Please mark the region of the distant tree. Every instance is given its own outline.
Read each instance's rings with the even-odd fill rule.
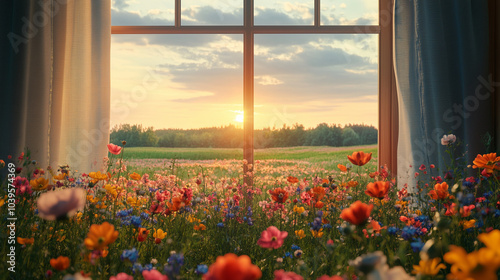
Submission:
[[[359,145],[359,137],[358,135],[352,128],[348,127],[346,128],[344,128],[342,132],[342,142],[343,146],[350,146]]]

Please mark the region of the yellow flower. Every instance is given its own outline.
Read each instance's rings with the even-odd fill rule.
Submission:
[[[476,220],[472,219],[473,220],[465,221],[460,222],[462,225],[464,229],[465,230],[471,228],[475,226]]]
[[[141,177],[138,173],[134,172],[135,173],[129,174],[129,176],[132,180],[136,180],[136,181],[141,179]]]
[[[497,279],[496,272],[500,266],[500,257],[492,250],[488,248],[482,248],[477,251],[474,251],[469,254],[461,247],[450,245],[450,251],[444,255],[444,260],[448,263],[452,264],[450,271],[451,273],[446,277],[450,279],[461,279],[468,280],[473,279],[490,280]]]
[[[133,207],[137,207],[141,205],[141,204],[140,200],[131,196],[130,195],[127,199],[127,204],[128,204]]]
[[[39,177],[39,178],[31,180],[30,183],[31,186],[33,190],[39,191],[47,189],[48,185],[49,185],[49,181],[46,179],[42,177]]]
[[[84,243],[87,248],[91,250],[101,250],[105,249],[108,245],[112,243],[117,239],[119,232],[113,229],[115,227],[107,222],[103,222],[105,223],[99,225],[94,223],[90,228],[87,238],[85,238]]]
[[[496,251],[496,252],[500,257],[500,230],[496,229],[489,233],[485,233],[479,234],[478,239],[483,243],[490,249]]]
[[[53,176],[53,179],[58,180],[65,180],[68,175],[67,173],[62,173],[60,174],[59,174],[55,176]]]
[[[17,242],[22,245],[29,245],[34,243],[34,238],[25,238],[17,237]]]
[[[167,234],[167,232],[166,232],[161,229],[156,230],[155,228],[154,232],[153,237],[161,240],[165,238]]]
[[[114,185],[107,184],[103,187],[106,189],[107,193],[111,195],[112,196],[114,197],[112,198],[117,198],[118,194],[117,189],[118,188]]]
[[[201,231],[206,230],[206,226],[202,224],[198,224],[200,225],[196,225],[194,226],[194,230],[199,230]]]
[[[103,174],[99,171],[95,172],[91,172],[87,175],[91,178],[95,180],[92,181],[95,183],[102,180],[106,180],[108,179],[108,175],[107,174]]]
[[[0,199],[0,207],[4,205],[5,203],[5,199]]]
[[[323,234],[323,230],[322,227],[319,231],[311,230],[311,232],[313,236],[313,237],[318,238],[322,237],[324,233]]]
[[[297,213],[298,214],[300,214],[304,212],[305,211],[304,207],[298,207],[295,205],[293,209],[293,211]]]
[[[192,215],[191,214],[188,218],[188,222],[193,223],[200,223],[201,221],[201,220],[196,218]]]
[[[434,276],[438,273],[439,273],[440,269],[445,269],[446,267],[444,264],[440,263],[442,259],[438,258],[433,258],[435,259],[425,260],[420,260],[419,265],[413,265],[414,270],[412,273],[416,274]]]
[[[303,237],[307,237],[306,236],[304,232],[304,230],[300,229],[302,230],[297,230],[295,231],[295,235],[300,239],[305,238]]]

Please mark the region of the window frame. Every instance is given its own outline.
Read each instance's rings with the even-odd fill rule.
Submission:
[[[251,172],[254,161],[254,40],[255,34],[379,34],[378,93],[378,116],[379,120],[378,131],[378,166],[386,165],[395,176],[397,165],[398,110],[397,92],[393,67],[393,18],[394,0],[379,0],[379,25],[356,25],[348,26],[344,25],[328,26],[320,24],[321,13],[320,0],[314,0],[314,25],[254,25],[254,0],[244,0],[243,11],[243,25],[233,26],[228,25],[186,26],[181,25],[181,0],[175,0],[175,26],[111,26],[111,34],[243,34],[243,107],[244,111],[243,144],[243,157],[249,165],[244,165],[244,174]],[[250,176],[245,176],[246,185],[252,185],[254,179]]]

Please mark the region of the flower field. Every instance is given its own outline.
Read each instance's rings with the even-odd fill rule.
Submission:
[[[283,279],[498,279],[500,272],[500,158],[495,153],[478,155],[473,162],[462,164],[451,161],[449,170],[439,170],[433,166],[420,166],[415,186],[399,186],[387,168],[376,169],[376,159],[367,151],[354,151],[344,158],[328,164],[296,160],[276,159],[257,160],[249,173],[243,174],[244,162],[236,160],[211,160],[194,162],[187,160],[125,159],[126,146],[109,144],[110,157],[104,160],[104,169],[82,175],[67,166],[41,169],[30,157],[29,152],[12,159],[0,162],[0,167],[8,170],[9,177],[3,179],[0,194],[0,215],[6,225],[13,219],[15,225],[1,229],[1,254],[7,258],[2,263],[1,279],[199,279],[222,280]],[[445,138],[444,149],[452,150],[456,140]],[[246,176],[253,176],[253,186],[246,186]]]

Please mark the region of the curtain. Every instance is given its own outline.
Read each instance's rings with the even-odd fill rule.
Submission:
[[[427,1],[421,0],[396,0],[394,16],[394,58],[399,107],[398,175],[400,182],[406,182],[415,187],[415,172],[421,172],[419,168],[423,163],[429,171],[429,164],[435,164],[439,169],[439,173],[433,171],[434,176],[443,175],[451,161],[446,152],[446,147],[441,144],[441,137],[446,134],[454,134],[462,144],[453,155],[454,161],[463,159],[470,165],[477,154],[488,152],[494,148],[488,140],[488,135],[494,135],[493,107],[493,76],[489,73],[488,6],[487,0],[470,0],[466,1],[440,0]]]
[[[0,8],[4,22],[1,34],[8,40],[2,40],[1,74],[2,101],[0,105],[1,122],[0,159],[6,159],[7,155],[17,156],[27,147],[31,152],[31,159],[36,160],[41,168],[68,164],[74,170],[85,172],[96,170],[101,165],[103,157],[107,155],[106,145],[109,139],[110,77],[110,1],[42,0],[44,1],[2,1]]]

